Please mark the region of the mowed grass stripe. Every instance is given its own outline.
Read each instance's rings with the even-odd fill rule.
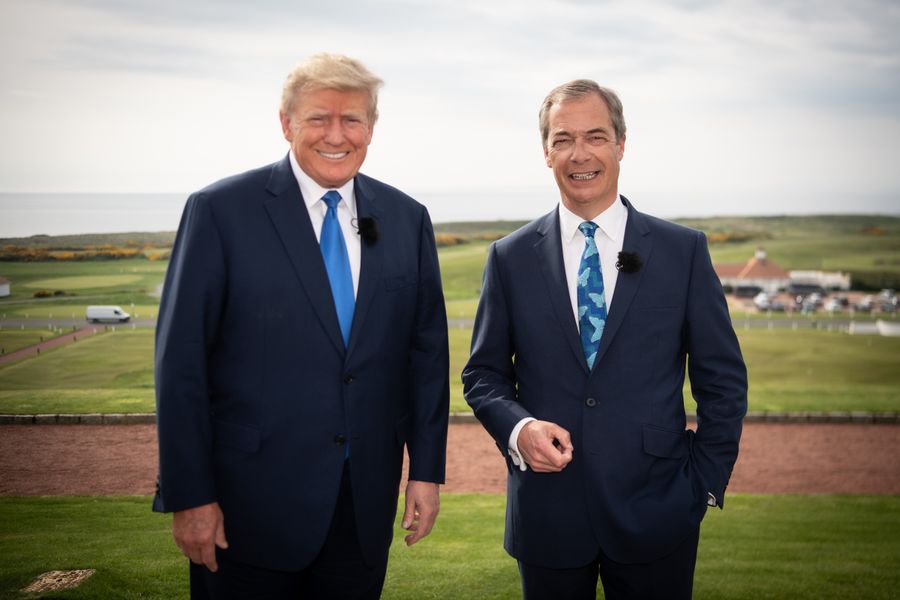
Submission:
[[[875,336],[853,336],[825,331],[743,330],[738,332],[750,376],[750,411],[898,411],[900,407],[900,339]],[[152,365],[153,331],[149,329],[131,329],[127,326],[114,332],[99,334],[0,368],[0,412],[18,414],[69,412],[150,412],[154,410]],[[467,327],[450,327],[450,346],[451,412],[465,412],[470,410],[463,398],[460,374],[468,359],[472,330]],[[684,391],[686,408],[693,412],[695,405],[687,382]]]
[[[26,287],[35,288],[45,288],[53,290],[79,290],[106,287],[120,286],[135,283],[142,279],[141,275],[122,274],[124,275],[71,276],[36,280],[25,283]]]
[[[51,389],[68,390],[77,389],[152,388],[153,348],[153,331],[148,329],[132,329],[128,326],[120,326],[117,331],[102,332],[81,338],[77,341],[47,352],[38,357],[23,360],[0,368],[0,391],[20,390]]]
[[[900,496],[801,496],[731,495],[725,511],[711,510],[703,522],[694,597],[699,600],[814,598],[821,599],[864,598],[876,600],[894,598],[900,582]],[[97,568],[97,573],[79,588],[53,597],[68,598],[187,598],[187,564],[170,539],[170,517],[151,513],[148,497],[83,498],[6,498],[0,498],[0,597],[18,597],[15,592],[40,573],[56,569]],[[438,523],[430,538],[409,549],[402,543],[403,530],[397,528],[383,598],[388,599],[451,598],[458,599],[508,599],[521,597],[515,561],[502,550],[505,497],[501,495],[444,494]]]

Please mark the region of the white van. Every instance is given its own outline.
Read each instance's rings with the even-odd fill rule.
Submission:
[[[119,306],[88,306],[86,310],[86,320],[93,323],[108,322],[120,322],[122,323],[130,321],[130,314],[126,312]]]

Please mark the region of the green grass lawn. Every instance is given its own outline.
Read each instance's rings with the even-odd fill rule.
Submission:
[[[826,331],[738,330],[750,377],[750,411],[900,411],[900,339],[875,336],[852,336]],[[119,328],[118,332],[100,334],[0,368],[0,413],[152,412],[154,408],[152,365],[153,331],[148,329]],[[460,374],[468,358],[471,335],[471,328],[450,327],[450,350],[451,412],[465,412],[469,409],[463,398]],[[687,385],[685,394],[688,411],[695,410]]]
[[[51,330],[46,329],[24,328],[26,329],[17,328],[13,329],[4,327],[0,327],[0,345],[1,353],[9,353],[53,338],[60,334]]]
[[[153,331],[148,329],[119,328],[116,332],[101,333],[46,352],[39,356],[0,367],[0,413],[30,414],[34,413],[137,412],[153,412],[154,408],[152,365]]]
[[[468,244],[439,248],[439,256],[442,282],[445,299],[449,301],[460,300],[477,300],[481,289],[483,268],[487,257],[487,251],[489,244],[485,242],[474,242]]]
[[[835,332],[811,331],[746,330],[737,332],[748,369],[750,385],[749,408],[754,411],[897,411],[900,407],[900,339],[876,336],[851,336]]]
[[[871,600],[895,598],[900,581],[900,496],[803,496],[731,495],[726,511],[709,511],[703,525],[695,583],[696,600],[808,598],[826,599],[863,598]],[[187,563],[170,539],[170,517],[151,513],[149,497],[88,498],[84,497],[32,498],[0,497],[0,598],[27,598],[16,592],[43,571],[94,568],[97,573],[77,589],[52,595],[56,598],[135,598],[172,600],[187,597]],[[383,598],[387,599],[456,598],[484,600],[520,598],[520,589],[515,561],[502,550],[504,496],[497,495],[444,494],[438,524],[430,537],[410,549],[402,543],[403,530],[396,530]]]
[[[0,262],[0,273],[11,281],[11,296],[3,300],[30,300],[36,290],[62,291],[79,296],[106,296],[116,301],[90,302],[96,304],[148,303],[147,293],[153,291],[164,279],[167,261],[154,261],[139,259],[110,261],[88,261]],[[9,307],[2,306],[0,314]],[[85,300],[79,300],[80,304],[86,304]],[[132,298],[126,302],[123,298]]]

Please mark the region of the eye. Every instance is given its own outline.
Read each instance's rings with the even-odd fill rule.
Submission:
[[[553,149],[563,149],[569,147],[572,143],[572,139],[568,138],[561,138],[553,140],[552,145]]]
[[[609,140],[607,136],[603,135],[593,135],[588,138],[588,142],[594,145],[601,145],[607,143]]]

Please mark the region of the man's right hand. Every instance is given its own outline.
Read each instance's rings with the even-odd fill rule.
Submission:
[[[560,472],[572,459],[573,448],[569,432],[563,428],[551,422],[536,420],[527,423],[519,433],[517,440],[518,450],[529,466],[536,472]]]
[[[184,555],[188,557],[193,563],[206,565],[211,572],[216,572],[218,568],[216,559],[215,546],[225,549],[229,546],[225,538],[224,525],[224,516],[217,502],[175,512],[173,516],[172,532],[176,543]]]

